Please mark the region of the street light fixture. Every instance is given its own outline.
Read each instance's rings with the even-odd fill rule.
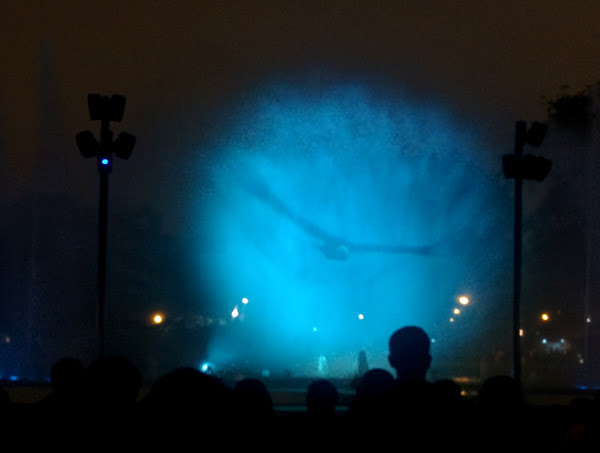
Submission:
[[[108,187],[108,176],[112,170],[113,152],[118,158],[129,159],[135,145],[135,136],[124,132],[113,142],[112,133],[108,125],[112,121],[121,122],[124,113],[125,103],[125,97],[115,94],[110,97],[94,93],[88,95],[88,108],[91,120],[101,120],[101,132],[100,141],[97,140],[92,132],[88,130],[76,133],[76,142],[79,150],[84,158],[97,157],[97,166],[100,177],[99,204],[98,264],[98,325],[99,357],[104,356],[104,311],[106,295],[106,255]]]
[[[507,154],[503,156],[503,171],[506,179],[511,179],[515,178],[526,179],[532,179],[542,181],[546,178],[552,166],[551,161],[543,157],[530,154],[523,156],[523,148],[525,144],[535,147],[539,147],[544,138],[547,131],[547,127],[544,123],[534,122],[528,130],[525,121],[519,121],[516,125],[515,150],[514,154]]]
[[[99,143],[92,132],[88,130],[80,132],[76,136],[76,142],[79,149],[84,158],[88,158],[95,157],[98,152]]]

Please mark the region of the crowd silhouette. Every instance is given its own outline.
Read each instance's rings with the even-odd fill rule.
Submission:
[[[75,447],[81,441],[98,448],[119,446],[125,448],[177,448],[211,439],[227,448],[247,448],[276,449],[284,447],[311,448],[377,448],[382,447],[430,449],[441,448],[458,448],[464,451],[527,449],[555,452],[590,451],[600,445],[600,398],[576,397],[567,405],[542,405],[528,403],[520,382],[509,375],[489,376],[482,381],[475,396],[467,397],[459,383],[449,377],[431,381],[427,378],[432,362],[429,336],[420,326],[403,326],[390,334],[388,359],[391,370],[365,367],[363,361],[349,401],[343,404],[339,388],[331,380],[321,377],[313,379],[305,389],[304,407],[294,412],[280,411],[275,405],[269,389],[261,378],[246,376],[230,384],[219,376],[185,365],[159,376],[143,393],[143,376],[136,366],[126,357],[108,356],[100,358],[87,367],[77,358],[65,357],[55,362],[50,371],[51,386],[49,394],[32,404],[14,403],[6,389],[0,387],[0,414],[4,437],[16,436],[22,441],[63,448]]]

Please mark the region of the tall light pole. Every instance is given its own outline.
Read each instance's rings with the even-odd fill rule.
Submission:
[[[88,106],[91,120],[101,120],[101,137],[99,143],[90,130],[82,131],[76,135],[76,142],[79,149],[84,158],[97,157],[97,166],[100,178],[99,197],[98,238],[98,259],[97,280],[98,302],[98,356],[103,358],[105,340],[104,317],[106,294],[107,231],[108,191],[108,176],[112,169],[113,153],[119,158],[128,159],[135,145],[135,136],[124,132],[113,142],[112,133],[109,127],[110,121],[120,122],[123,116],[125,105],[125,97],[115,94],[110,97],[97,94],[88,94]]]
[[[551,160],[529,154],[523,156],[523,149],[525,144],[536,147],[542,143],[548,127],[542,123],[534,122],[528,130],[526,121],[517,121],[515,125],[515,136],[514,153],[503,155],[503,169],[505,178],[515,180],[514,202],[514,252],[513,277],[513,377],[521,383],[520,319],[520,299],[521,283],[522,241],[521,237],[522,227],[522,179],[532,179],[540,181],[544,180],[551,168]]]

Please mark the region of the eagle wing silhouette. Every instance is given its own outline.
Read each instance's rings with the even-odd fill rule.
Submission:
[[[429,255],[433,254],[435,247],[431,245],[420,246],[390,245],[371,243],[357,243],[334,235],[295,213],[278,197],[274,193],[266,184],[255,179],[245,179],[242,183],[245,190],[257,199],[267,205],[275,212],[289,219],[307,234],[320,241],[319,248],[326,258],[345,261],[351,253],[364,252],[406,254]]]

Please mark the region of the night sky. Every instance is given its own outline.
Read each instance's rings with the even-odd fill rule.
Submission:
[[[180,252],[187,267],[176,273],[201,282],[196,285],[210,301],[197,308],[227,315],[244,296],[250,299],[243,338],[274,361],[257,352],[256,362],[268,367],[300,343],[297,362],[322,354],[341,357],[360,348],[383,349],[388,335],[399,324],[416,322],[443,336],[440,325],[458,295],[466,293],[481,304],[467,325],[454,332],[448,347],[462,347],[482,335],[474,327],[510,335],[512,240],[512,182],[503,178],[500,156],[513,150],[515,121],[546,121],[548,100],[566,92],[575,93],[600,80],[600,7],[596,1],[494,2],[471,1],[319,2],[306,1],[101,1],[11,2],[0,7],[0,200],[6,210],[33,195],[61,197],[90,208],[88,227],[95,228],[98,179],[95,160],[81,157],[73,137],[86,128],[98,135],[100,126],[88,118],[87,93],[122,94],[127,100],[123,121],[110,124],[116,136],[123,130],[136,136],[136,145],[129,161],[116,159],[110,178],[110,213],[147,208],[161,218],[157,234],[189,240]],[[585,215],[598,204],[588,204],[598,185],[581,172],[599,165],[590,144],[576,134],[552,131],[537,152],[553,159],[553,170],[546,181],[525,183],[524,266],[539,266],[555,284],[547,290],[540,272],[525,283],[524,298],[534,313],[549,293],[561,299],[572,293],[580,316],[587,301],[597,298],[600,290],[582,276],[587,268],[581,262],[596,249],[598,218]],[[5,309],[4,336],[12,335],[18,321],[35,327],[54,312],[63,312],[65,326],[91,317],[70,305],[48,309],[41,294],[33,309],[26,284],[8,289],[12,276],[22,273],[14,258],[30,259],[31,250],[16,246],[19,232],[43,230],[58,241],[65,229],[60,220],[33,229],[30,218],[17,228],[7,214],[0,224],[13,260],[6,262],[2,305],[27,305],[29,309]],[[49,361],[62,353],[59,325],[34,330]],[[239,338],[226,332],[206,349],[210,355],[237,359]],[[76,246],[85,251],[92,275],[81,285],[94,286],[95,232],[87,233]],[[584,227],[567,230],[571,237],[549,230],[548,217]],[[371,314],[372,324],[358,328],[348,320],[363,312]],[[327,256],[325,247],[343,255],[340,261]],[[411,252],[432,245],[432,255]],[[168,308],[170,296],[163,296],[156,304]],[[542,251],[533,236],[547,238]],[[45,317],[34,314],[43,305]],[[31,355],[29,338],[24,349]]]

